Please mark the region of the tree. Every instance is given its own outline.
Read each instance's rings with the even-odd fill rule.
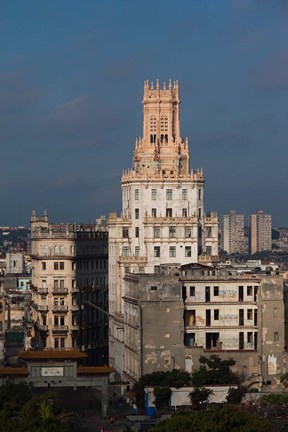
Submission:
[[[156,426],[152,428],[151,432],[233,432],[269,432],[271,429],[270,423],[264,418],[256,415],[246,413],[231,405],[225,405],[222,407],[214,407],[210,409],[194,411],[190,409],[183,411],[179,411],[173,414],[170,419],[159,422]]]
[[[144,411],[145,406],[144,399],[144,390],[145,386],[158,387],[174,387],[179,388],[183,386],[191,385],[191,375],[187,372],[182,372],[178,370],[174,369],[175,370],[165,372],[163,371],[158,372],[154,372],[150,374],[143,375],[134,385],[132,391],[136,400],[137,407],[140,411]],[[160,392],[157,389],[155,393]]]
[[[231,387],[228,391],[228,393],[226,397],[226,400],[228,404],[235,404],[239,405],[241,402],[244,394],[246,390],[244,387],[239,387],[235,388]]]
[[[189,397],[192,405],[192,408],[197,409],[201,409],[206,408],[206,406],[209,400],[209,398],[213,393],[213,391],[204,387],[194,387],[193,391],[189,393]]]
[[[44,400],[40,403],[39,411],[40,415],[40,432],[61,432],[66,430],[64,424],[65,420],[71,419],[75,419],[75,414],[71,413],[67,413],[61,412],[56,415],[53,405],[50,401]]]
[[[200,364],[200,368],[192,374],[192,381],[193,385],[197,386],[201,386],[217,384],[219,385],[234,384],[239,384],[239,378],[236,374],[231,371],[230,367],[236,364],[234,359],[225,360],[221,360],[219,356],[215,355],[211,355],[209,358],[201,356],[199,360]]]

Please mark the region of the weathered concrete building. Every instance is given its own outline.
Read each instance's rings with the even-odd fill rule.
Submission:
[[[253,254],[257,252],[266,251],[270,251],[272,248],[272,216],[269,214],[265,214],[263,210],[258,210],[256,213],[249,216],[250,243],[250,253]]]
[[[125,278],[126,289],[124,299],[124,353],[125,365],[124,370],[126,379],[132,382],[144,374],[156,371],[178,368],[191,372],[198,369],[200,356],[218,355],[225,360],[232,357],[236,360],[234,371],[244,378],[246,384],[256,384],[260,387],[265,386],[271,390],[280,386],[280,376],[286,371],[285,358],[285,319],[283,278],[278,275],[239,275],[215,268],[192,264],[183,266],[161,265],[161,274],[128,274]]]
[[[239,214],[234,210],[230,210],[229,213],[222,216],[221,231],[221,248],[229,254],[238,253],[244,253],[249,252],[244,249],[244,214]]]
[[[108,307],[107,265],[108,253],[108,233],[104,224],[54,224],[49,222],[47,214],[39,218],[33,211],[31,222],[32,257],[32,315],[33,327],[30,331],[32,346],[36,348],[51,349],[79,348],[88,352],[90,361],[96,364],[107,363],[108,349],[108,328],[107,315],[100,310],[107,311]],[[89,306],[87,301],[96,304],[96,308]]]
[[[134,155],[134,167],[124,172],[122,178],[122,212],[120,218],[114,213],[109,216],[109,290],[110,338],[109,349],[110,365],[114,367],[119,378],[123,377],[124,365],[124,321],[123,298],[126,294],[123,278],[129,272],[151,273],[159,271],[161,263],[184,263],[197,262],[199,256],[204,255],[211,262],[211,256],[218,256],[218,219],[215,213],[206,214],[204,208],[204,175],[202,170],[191,170],[189,166],[190,157],[187,138],[182,140],[180,130],[180,99],[177,81],[160,89],[158,81],[155,87],[147,81],[144,84],[143,111],[143,137],[136,140]]]

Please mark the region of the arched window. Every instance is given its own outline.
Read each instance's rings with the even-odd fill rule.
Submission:
[[[49,254],[49,249],[48,245],[44,245],[43,248],[43,254],[44,256],[48,256]]]
[[[54,255],[59,256],[60,254],[60,249],[59,245],[55,245],[54,248]]]
[[[59,250],[60,248],[60,255],[63,256],[64,254],[64,246],[62,245],[61,244]]]
[[[150,119],[150,133],[156,132],[156,118],[155,116],[151,116]]]
[[[161,116],[160,123],[160,128],[161,132],[168,132],[168,117],[166,116]]]

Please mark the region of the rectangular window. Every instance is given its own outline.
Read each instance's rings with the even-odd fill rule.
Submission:
[[[191,227],[185,227],[185,231],[184,232],[185,238],[191,238],[192,234],[192,230]]]
[[[157,198],[157,190],[156,189],[152,189],[151,192],[151,198],[152,200],[156,200]]]
[[[151,291],[156,291],[157,290],[157,286],[152,286],[150,287]]]
[[[212,227],[207,227],[206,230],[206,238],[211,238],[212,236]]]
[[[65,338],[60,338],[60,346],[61,348],[65,348]]]
[[[139,246],[135,246],[135,256],[139,256],[140,249]]]
[[[54,289],[60,288],[59,287],[59,281],[58,280],[54,280]]]
[[[137,207],[135,210],[135,219],[139,219],[139,210]]]
[[[274,332],[274,341],[279,341],[279,333],[278,332]]]
[[[219,287],[218,286],[214,286],[214,296],[219,296]]]
[[[252,320],[253,318],[253,310],[252,309],[248,309],[247,312],[247,320]]]
[[[219,320],[219,311],[220,310],[216,309],[214,311],[214,320]]]
[[[198,199],[201,200],[202,200],[202,190],[200,189],[198,189]]]
[[[192,255],[191,250],[191,246],[185,246],[185,257],[191,257]]]
[[[176,257],[176,246],[170,246],[169,249],[169,257]]]
[[[154,238],[159,238],[160,236],[160,227],[154,227]]]
[[[166,208],[166,217],[172,217],[172,208]]]
[[[195,286],[190,286],[190,296],[195,296]]]
[[[59,324],[59,317],[58,316],[54,316],[54,326],[58,326]],[[54,303],[55,305],[55,302]]]
[[[55,338],[54,341],[54,348],[57,349],[59,348],[59,338]]]
[[[169,227],[169,237],[171,238],[175,238],[176,236],[176,229],[173,225],[172,227]]]
[[[182,217],[187,217],[187,208],[183,208],[182,211]]]
[[[129,229],[127,227],[123,227],[122,230],[122,237],[124,238],[128,238],[129,236]]]
[[[202,215],[202,210],[200,207],[198,210],[198,218],[201,219]]]
[[[42,270],[46,270],[46,262],[42,262]]]
[[[139,200],[139,189],[135,189],[134,193],[135,191],[135,200]]]
[[[60,264],[60,270],[64,270],[64,262],[63,262],[58,263]]]
[[[206,246],[206,254],[207,256],[211,256],[212,254],[212,246]]]
[[[129,256],[129,246],[125,246],[123,247],[122,248],[122,256]]]
[[[129,266],[125,266],[124,269],[125,274],[129,273],[130,271],[130,267]]]
[[[247,296],[252,296],[252,288],[253,290],[252,286],[247,286]]]
[[[54,262],[54,270],[58,270],[59,268],[59,263],[58,262]]]
[[[172,200],[172,195],[173,197],[172,190],[173,189],[167,189],[166,192],[166,200]]]
[[[159,274],[160,272],[160,266],[154,266],[154,273]]]
[[[144,267],[139,267],[139,273],[144,273]]]
[[[47,288],[47,281],[46,280],[42,280],[42,288]]]
[[[154,257],[160,257],[160,246],[154,246]]]
[[[60,316],[60,325],[63,326],[65,325],[65,317],[64,316]]]
[[[139,227],[135,227],[135,237],[138,238],[139,238]]]
[[[247,341],[249,344],[253,343],[253,332],[248,332],[247,335]]]
[[[156,208],[152,208],[151,213],[152,217],[157,217],[157,209]]]
[[[182,189],[182,200],[187,200],[187,189]]]

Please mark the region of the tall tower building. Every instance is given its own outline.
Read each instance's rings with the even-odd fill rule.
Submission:
[[[223,215],[222,219],[221,234],[221,245],[223,250],[229,254],[236,253],[244,253],[244,214],[237,214],[235,210],[230,210],[228,214]]]
[[[253,254],[257,252],[263,251],[267,251],[272,249],[272,216],[268,214],[264,214],[263,210],[258,210],[256,213],[249,216],[250,240],[250,253]]]
[[[190,170],[189,165],[190,158],[187,138],[182,140],[180,130],[180,103],[178,82],[170,83],[160,88],[158,80],[155,87],[145,80],[143,103],[143,137],[136,139],[133,168],[124,172],[122,176],[122,212],[119,218],[114,212],[109,216],[109,297],[110,331],[109,350],[110,362],[121,379],[125,375],[124,352],[125,338],[129,337],[124,331],[123,298],[126,294],[123,278],[127,273],[157,273],[162,263],[178,263],[185,264],[197,261],[199,255],[218,256],[218,219],[216,213],[204,214],[204,176],[202,170]]]

